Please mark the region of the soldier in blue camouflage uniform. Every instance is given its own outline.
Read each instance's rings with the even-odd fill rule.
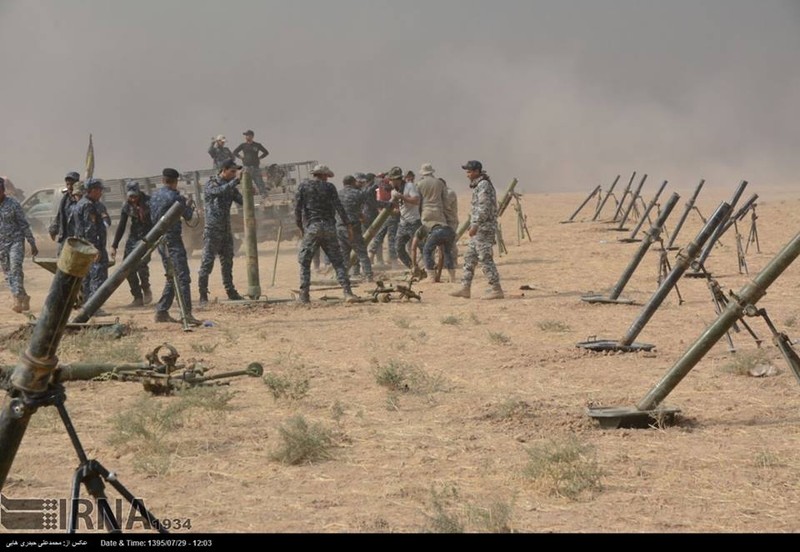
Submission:
[[[13,296],[12,310],[19,313],[30,309],[30,298],[27,294],[24,287],[24,274],[22,268],[24,256],[24,243],[26,239],[30,245],[33,257],[39,253],[29,224],[20,203],[15,199],[6,195],[5,179],[0,178],[0,266]]]
[[[341,203],[335,186],[326,180],[334,176],[333,172],[325,165],[318,165],[310,172],[315,178],[303,182],[297,190],[295,200],[295,221],[303,234],[298,256],[301,272],[299,301],[307,304],[310,300],[309,292],[311,277],[311,263],[316,248],[322,248],[336,271],[338,281],[343,289],[345,299],[349,302],[356,299],[352,293],[350,283],[337,239],[336,218],[337,213],[344,225],[350,226],[351,222]],[[352,235],[348,237],[352,240]]]
[[[125,232],[129,219],[131,224],[124,251],[124,258],[128,257],[133,250],[146,236],[152,228],[153,224],[151,220],[149,201],[150,197],[141,191],[138,182],[132,181],[126,183],[126,192],[127,202],[122,206],[118,227],[112,244],[111,259],[115,260],[119,244]],[[129,307],[140,307],[152,303],[152,293],[150,285],[149,270],[150,255],[148,254],[140,262],[136,268],[129,273],[127,279],[133,299]]]
[[[200,305],[208,303],[208,285],[209,277],[214,265],[215,257],[219,254],[223,284],[229,300],[244,300],[234,287],[232,273],[234,252],[230,213],[231,207],[234,202],[241,206],[243,202],[242,194],[236,187],[241,183],[237,171],[242,168],[232,160],[227,160],[221,165],[219,174],[209,179],[204,188],[204,205],[205,209],[202,258],[199,273],[199,281]]]
[[[75,184],[79,182],[81,176],[76,172],[68,172],[64,179],[65,183],[65,187],[62,191],[62,197],[60,200],[57,214],[50,226],[48,232],[52,240],[57,241],[59,255],[67,238],[74,236],[74,224],[71,216],[72,210],[77,202],[77,199],[73,195]]]
[[[89,242],[98,250],[98,254],[82,284],[84,302],[88,300],[100,286],[104,283],[108,276],[108,268],[109,260],[107,250],[107,228],[103,220],[103,214],[104,210],[101,206],[100,199],[103,193],[104,185],[101,179],[89,178],[84,183],[86,193],[74,207],[72,215],[75,227],[75,237],[83,239]],[[101,309],[95,313],[101,316],[105,314]]]
[[[469,234],[470,240],[468,248],[464,256],[464,265],[461,290],[451,293],[451,296],[469,298],[471,294],[471,286],[476,265],[480,263],[484,274],[492,287],[483,299],[501,299],[504,295],[500,282],[499,274],[493,260],[493,245],[495,244],[497,228],[497,208],[496,191],[488,176],[484,171],[480,162],[472,160],[462,166],[469,179],[472,192]]]
[[[176,292],[180,294],[181,299],[184,305],[187,324],[196,326],[202,323],[192,316],[192,308],[190,288],[191,280],[186,251],[182,239],[182,223],[178,221],[166,231],[162,242],[158,249],[162,258],[165,274],[169,274],[168,258],[171,262],[179,285],[176,291],[172,278],[167,277],[162,295],[156,306],[155,322],[178,322],[169,315],[169,310],[172,305]],[[184,220],[190,220],[194,212],[194,203],[181,195],[177,189],[179,175],[178,171],[172,168],[166,168],[162,172],[164,186],[156,191],[152,196],[150,201],[151,221],[154,225],[177,201],[184,206],[183,216]]]
[[[211,146],[209,148],[208,152],[213,161],[214,169],[218,171],[221,169],[222,165],[225,161],[234,159],[234,155],[229,148],[225,146],[226,142],[226,139],[224,135],[218,135],[212,142]]]
[[[348,175],[343,180],[343,187],[338,193],[343,208],[350,222],[350,226],[346,225],[342,219],[337,216],[337,234],[345,266],[349,266],[351,250],[355,251],[359,261],[363,268],[367,281],[373,281],[372,267],[363,238],[363,231],[360,220],[364,203],[369,195],[374,195],[377,184],[373,184],[364,189],[360,189],[356,177]]]

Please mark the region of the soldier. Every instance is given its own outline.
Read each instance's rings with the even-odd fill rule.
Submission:
[[[444,257],[444,266],[449,272],[455,269],[450,253],[455,236],[455,231],[448,225],[445,213],[446,195],[447,189],[445,183],[440,179],[434,176],[435,172],[431,164],[427,163],[422,165],[420,172],[420,179],[416,186],[422,198],[421,220],[424,227],[428,230],[429,234],[424,244],[423,253],[425,268],[430,272],[435,268],[434,253],[437,247],[441,246]]]
[[[379,205],[376,192],[372,192],[365,200],[362,210],[362,216],[363,224],[367,229],[379,214]],[[372,185],[376,180],[376,175],[373,173],[368,173],[364,175],[363,182],[358,178],[362,173],[357,173],[355,176],[362,188]]]
[[[180,222],[176,222],[166,232],[159,248],[165,273],[169,275],[168,259],[171,263],[179,288],[175,289],[173,278],[167,277],[162,295],[156,306],[155,322],[178,322],[168,314],[176,293],[179,293],[185,310],[185,322],[189,325],[197,326],[202,323],[192,316],[192,307],[190,289],[191,278],[187,260],[186,250],[182,241],[182,226]],[[151,221],[154,224],[177,202],[184,206],[182,217],[187,221],[191,219],[194,212],[194,202],[183,197],[177,190],[179,175],[178,171],[172,168],[165,168],[162,172],[164,186],[156,191],[150,199]]]
[[[384,205],[380,210],[387,209],[391,209],[391,214],[387,220],[375,236],[369,249],[370,255],[374,258],[373,263],[377,262],[383,265],[383,241],[388,237],[389,268],[393,269],[398,256],[396,243],[396,239],[400,218],[400,213],[395,202],[390,203],[392,198],[391,195],[393,188],[383,172],[375,178],[378,182],[377,195],[377,202],[379,206]]]
[[[338,281],[343,289],[345,299],[350,303],[356,299],[352,292],[337,238],[336,219],[337,214],[344,225],[349,227],[349,240],[353,239],[351,223],[340,201],[335,186],[326,181],[335,175],[327,166],[317,164],[311,172],[314,178],[303,182],[296,191],[295,206],[295,218],[302,235],[302,239],[298,257],[301,270],[300,289],[300,302],[306,303],[310,302],[309,290],[310,286],[311,263],[316,248],[320,247],[326,254],[336,271]]]
[[[215,257],[219,254],[223,284],[229,300],[244,300],[234,287],[232,273],[234,251],[230,212],[232,203],[243,204],[243,197],[237,187],[240,183],[240,176],[238,172],[242,167],[229,159],[222,164],[218,175],[210,178],[204,188],[204,203],[205,209],[202,258],[199,274],[200,305],[208,304],[208,280],[214,265]]]
[[[103,219],[104,209],[100,201],[104,188],[103,180],[90,178],[84,182],[85,194],[77,203],[74,208],[72,214],[75,230],[75,237],[83,239],[89,242],[98,250],[98,254],[83,282],[82,288],[84,301],[89,299],[108,277],[107,231],[107,227]],[[107,314],[99,309],[95,315],[101,316]]]
[[[406,267],[413,271],[415,268],[408,253],[407,247],[413,238],[414,234],[421,224],[420,215],[420,196],[415,184],[404,179],[403,173],[400,167],[395,167],[390,170],[388,177],[393,187],[391,194],[392,200],[399,202],[400,219],[396,236],[396,246],[397,256]]]
[[[0,266],[11,291],[13,298],[12,310],[19,313],[30,309],[30,298],[27,294],[24,287],[24,275],[22,267],[24,256],[24,243],[26,239],[30,245],[32,255],[37,256],[38,250],[31,229],[20,203],[12,197],[6,195],[6,189],[5,180],[0,176]]]
[[[461,289],[450,294],[455,297],[469,298],[475,267],[479,263],[492,288],[483,298],[488,299],[501,299],[504,295],[500,282],[499,274],[493,260],[493,245],[495,244],[497,227],[497,210],[496,191],[488,176],[483,170],[482,165],[479,161],[471,160],[462,166],[470,182],[472,193],[469,234],[470,238],[468,249],[464,257],[464,265]]]
[[[150,197],[141,191],[139,182],[131,181],[126,184],[126,193],[127,201],[121,209],[119,224],[112,244],[111,255],[111,261],[116,259],[118,246],[125,232],[128,220],[130,219],[131,226],[125,246],[123,259],[127,257],[149,232],[153,225],[150,212]],[[151,258],[149,254],[140,261],[137,268],[131,271],[127,278],[133,299],[128,307],[139,307],[150,304],[153,300],[149,276],[149,263]]]
[[[337,234],[345,266],[349,266],[351,249],[355,251],[364,271],[367,281],[373,281],[373,275],[372,268],[363,238],[363,231],[360,220],[363,207],[368,196],[373,195],[378,184],[374,183],[364,189],[360,189],[356,177],[348,175],[343,180],[343,187],[338,193],[342,206],[350,221],[350,227],[337,215]]]
[[[245,137],[245,142],[239,145],[233,152],[234,158],[241,159],[245,170],[250,174],[262,198],[266,198],[267,193],[267,189],[260,172],[260,161],[269,155],[268,150],[261,144],[254,141],[254,131],[248,130],[243,133]]]
[[[208,151],[208,153],[212,159],[215,170],[219,171],[222,165],[226,161],[235,159],[233,154],[229,148],[225,146],[226,142],[226,139],[224,135],[219,135],[213,139]]]
[[[58,254],[60,255],[64,243],[66,239],[74,235],[74,224],[71,216],[72,210],[77,202],[73,194],[75,185],[80,179],[80,175],[76,172],[72,171],[67,173],[64,179],[65,187],[62,191],[62,196],[60,200],[57,214],[55,219],[49,227],[48,232],[52,240],[58,242]]]
[[[456,280],[455,268],[457,264],[458,252],[458,247],[456,238],[459,225],[458,210],[458,201],[456,192],[447,186],[447,182],[443,179],[439,178],[445,186],[446,192],[445,199],[444,212],[447,225],[453,230],[453,240],[448,253],[450,257],[453,269],[448,270],[450,283],[454,283]]]

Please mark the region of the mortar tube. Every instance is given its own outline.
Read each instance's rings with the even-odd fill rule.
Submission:
[[[28,407],[25,399],[32,400],[47,394],[50,378],[58,363],[56,352],[67,324],[68,318],[82,282],[98,252],[89,242],[75,238],[69,238],[65,243],[58,261],[56,273],[34,330],[28,349],[22,355],[10,379],[11,387],[0,408],[0,491],[3,487],[31,417],[36,412],[36,406]]]
[[[734,195],[729,203],[731,207],[728,215],[717,228],[706,244],[699,258],[694,264],[696,266],[702,267],[710,254],[712,249],[721,236],[722,236],[724,227],[731,215],[749,182],[743,180],[739,185]]]
[[[636,175],[636,170],[632,174],[628,184],[625,189],[612,219],[612,221],[617,221],[617,220],[621,213],[628,195],[629,194]]]
[[[628,218],[633,208],[646,180],[648,175],[644,174],[636,190],[632,196],[632,200],[628,206],[620,223],[617,230],[623,230]]]
[[[652,227],[640,245],[638,250],[614,287],[608,298],[614,300],[618,299],[622,292],[646,254],[649,248],[659,235],[667,218],[668,218],[679,199],[678,193],[673,193],[661,214]]]
[[[608,192],[598,207],[592,220],[593,222],[596,221],[606,204],[608,200],[612,194],[620,179],[622,175],[617,175]]]
[[[593,197],[599,193],[601,189],[601,185],[598,185],[581,204],[571,216],[564,222],[573,222],[574,219],[585,206],[590,202]]]
[[[665,249],[669,250],[672,248],[677,237],[689,216],[704,185],[705,181],[706,180],[702,179],[701,180],[688,203],[687,201],[686,207]]]
[[[153,252],[156,248],[160,239],[172,225],[178,222],[184,210],[184,206],[176,201],[151,229],[148,233],[125,258],[112,275],[90,296],[81,309],[72,319],[72,323],[85,323],[91,318],[127,278],[131,272],[137,269],[142,259]]]
[[[251,174],[247,171],[243,171],[242,176],[243,213],[244,223],[244,235],[246,247],[246,253],[248,284],[248,290],[247,294],[250,299],[255,300],[259,299],[261,295],[257,242],[253,184]]]
[[[619,341],[619,346],[630,346],[635,340],[691,264],[694,259],[717,227],[729,212],[730,208],[729,204],[723,202],[712,215],[696,237],[686,248],[679,253],[674,266],[670,272],[634,321],[624,336]]]
[[[650,411],[656,408],[708,352],[731,328],[736,321],[740,319],[747,307],[754,306],[765,295],[767,290],[794,261],[800,254],[800,233],[798,233],[767,265],[752,281],[748,283],[734,296],[720,315],[697,339],[665,375],[635,407],[641,411]]]
[[[649,214],[655,206],[661,194],[662,194],[668,183],[666,179],[660,187],[651,201],[647,206],[638,223],[631,234],[630,239],[633,240],[636,236],[644,224],[649,218]]]

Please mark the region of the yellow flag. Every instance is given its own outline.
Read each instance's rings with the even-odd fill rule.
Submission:
[[[95,161],[92,134],[90,134],[88,147],[86,157],[86,169],[85,180],[93,177],[94,170],[95,166]]]

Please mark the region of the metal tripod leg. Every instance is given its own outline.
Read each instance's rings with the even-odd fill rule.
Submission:
[[[751,213],[751,225],[747,241],[745,248],[745,253],[747,253],[749,249],[750,244],[754,243],[756,246],[757,253],[761,253],[760,245],[758,236],[757,225],[756,220],[757,222],[758,217],[756,213],[756,205],[753,205]]]
[[[749,274],[749,272],[746,261],[745,252],[744,248],[742,244],[742,237],[738,230],[738,224],[734,223],[736,246],[737,244],[737,257],[739,272],[741,274]]]
[[[68,533],[75,533],[77,529],[80,492],[80,485],[84,484],[88,492],[95,500],[99,509],[103,516],[103,521],[109,532],[116,533],[122,532],[120,525],[108,503],[104,482],[110,483],[147,521],[150,527],[154,527],[161,533],[169,533],[163,527],[159,520],[150,513],[139,500],[134,497],[117,479],[115,474],[110,472],[97,461],[88,459],[64,405],[65,396],[62,387],[58,384],[57,392],[53,394],[53,403],[57,410],[79,459],[80,463],[73,476],[70,511],[68,519]]]
[[[663,248],[663,241],[661,241],[662,248],[660,252],[659,270],[658,285],[660,286],[666,278],[672,271],[672,267],[668,259],[668,251]],[[676,282],[674,289],[678,297],[679,305],[684,304],[684,300]]]

